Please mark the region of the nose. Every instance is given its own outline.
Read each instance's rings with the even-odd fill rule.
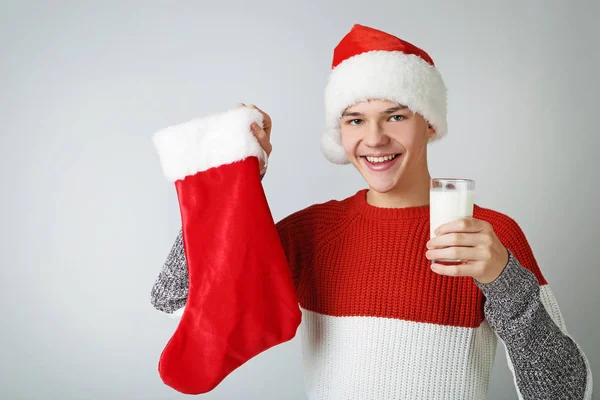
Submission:
[[[369,124],[366,129],[365,135],[363,141],[367,147],[379,147],[385,145],[389,142],[389,137],[385,133],[381,126],[378,124]]]

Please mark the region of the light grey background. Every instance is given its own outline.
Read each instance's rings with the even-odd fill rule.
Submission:
[[[585,351],[596,375],[600,370],[598,283],[600,279],[598,156],[600,144],[598,125],[600,50],[599,1],[542,1],[464,2],[459,5],[444,1],[254,1],[230,0],[225,2],[109,1],[2,2],[0,7],[1,225],[2,260],[1,399],[170,399],[185,398],[162,383],[156,370],[159,356],[178,323],[150,307],[149,292],[180,226],[175,188],[164,179],[150,137],[157,129],[229,108],[238,102],[255,103],[272,115],[274,151],[264,186],[276,220],[313,203],[347,197],[365,185],[351,166],[339,167],[328,163],[320,153],[319,140],[324,119],[323,92],[335,45],[355,22],[383,29],[421,46],[432,55],[449,88],[449,136],[429,149],[432,175],[470,177],[477,181],[477,203],[511,215],[522,226],[560,305],[570,333]],[[300,345],[298,338],[265,352],[235,371],[205,399],[303,399]],[[515,399],[515,389],[500,345],[490,390],[490,399]]]

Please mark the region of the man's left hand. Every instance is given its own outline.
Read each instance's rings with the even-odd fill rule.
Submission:
[[[438,274],[450,276],[470,276],[482,283],[489,283],[495,280],[502,272],[508,261],[508,254],[507,250],[495,234],[491,224],[483,220],[467,217],[450,222],[439,227],[434,232],[436,236],[427,243],[426,257],[431,260],[463,260],[463,264],[455,265],[444,265],[433,263],[430,268]]]

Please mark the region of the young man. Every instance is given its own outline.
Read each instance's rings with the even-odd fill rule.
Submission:
[[[446,88],[428,53],[389,34],[356,24],[335,49],[331,75],[325,92],[327,128],[321,145],[328,160],[338,164],[352,163],[370,187],[346,199],[314,205],[288,216],[276,225],[289,264],[302,313],[301,332],[308,398],[318,399],[486,399],[498,337],[504,342],[519,399],[592,399],[592,375],[584,354],[568,334],[557,304],[520,227],[509,216],[475,205],[473,218],[464,218],[439,227],[435,238],[429,239],[429,173],[427,163],[427,145],[446,134]],[[150,294],[154,307],[166,313],[181,313],[187,297],[187,266],[180,233]],[[270,119],[265,113],[265,127],[250,126],[265,152],[270,153]],[[469,260],[455,267],[430,263],[437,259]]]

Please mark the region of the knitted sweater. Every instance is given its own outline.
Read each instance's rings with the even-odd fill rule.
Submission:
[[[429,206],[391,209],[371,206],[366,202],[366,189],[349,198],[315,205],[288,216],[276,225],[288,260],[303,317],[299,332],[301,337],[306,390],[309,399],[486,399],[498,339],[504,342],[518,397],[522,399],[591,399],[592,389],[591,371],[584,353],[568,334],[555,298],[541,271],[522,231],[514,220],[503,214],[474,205],[474,217],[491,223],[497,236],[509,251],[509,261],[502,273],[493,283],[483,284],[469,277],[452,277],[439,275],[431,271],[425,252],[429,234]],[[152,304],[161,311],[181,314],[187,292],[187,270],[180,236],[151,292]]]

